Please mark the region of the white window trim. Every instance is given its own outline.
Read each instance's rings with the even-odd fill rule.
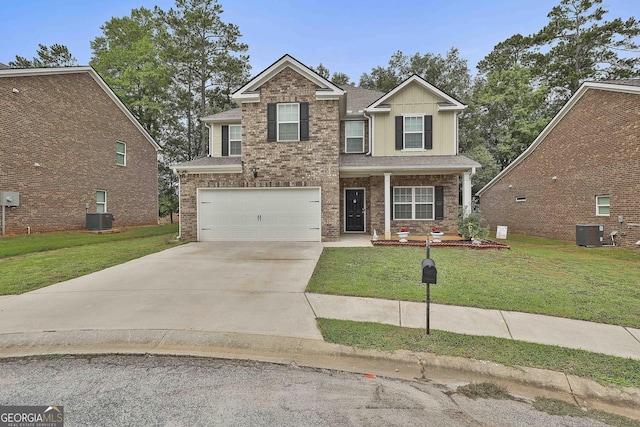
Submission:
[[[393,220],[407,220],[426,221],[430,221],[435,220],[435,186],[394,186],[392,190],[391,199],[393,207]],[[411,218],[396,218],[395,214],[396,210],[395,208],[396,204],[400,204],[405,205],[410,203],[399,202],[395,202],[395,190],[401,188],[411,188]],[[415,198],[415,188],[424,188],[431,189],[432,202],[416,203]],[[432,214],[431,218],[416,218],[415,211],[415,205],[428,205],[430,204],[432,205]]]
[[[344,152],[347,153],[364,153],[365,151],[365,136],[364,121],[360,120],[347,120],[349,121],[345,121],[345,131],[344,148]],[[349,122],[353,123],[354,122],[358,122],[361,124],[362,130],[362,136],[360,137],[348,136],[347,133],[347,123],[350,123]],[[362,150],[360,151],[348,151],[348,138],[361,138],[362,140]]]
[[[526,202],[526,196],[516,196],[515,201],[519,203],[522,202]]]
[[[127,157],[126,153],[127,149],[127,145],[126,142],[117,140],[119,141],[116,141],[116,165],[121,166],[126,166],[127,164]],[[124,160],[123,159],[123,164],[119,164],[117,161],[117,157],[118,155],[122,155]],[[124,146],[124,152],[120,152],[117,150],[118,144],[123,144]]]
[[[237,124],[233,125],[228,125],[229,129],[229,138],[228,142],[229,146],[228,147],[229,157],[238,157],[242,156],[242,125],[238,125]],[[232,127],[239,127],[240,129],[240,135],[241,135],[239,140],[235,139],[231,139],[231,131]],[[240,154],[231,154],[231,143],[233,142],[239,142],[240,144]]]
[[[424,120],[425,114],[403,114],[403,147],[402,151],[427,151],[425,148],[425,137]],[[413,117],[417,117],[421,118],[422,129],[421,134],[421,148],[406,148],[406,134],[409,133],[413,134],[417,134],[419,132],[406,132],[406,124],[405,119]]]
[[[599,213],[600,208],[605,206],[610,208],[611,206],[610,199],[610,195],[606,194],[602,195],[599,195],[595,197],[596,205],[596,216],[609,217],[610,217],[610,213],[608,214],[603,214]],[[602,196],[602,198],[606,197],[609,198],[609,203],[605,205],[606,204],[601,204],[600,205],[599,200]]]
[[[276,124],[277,138],[277,142],[293,142],[300,141],[300,103],[276,103]],[[280,124],[286,124],[289,123],[297,123],[297,139],[288,140],[282,140],[280,137]],[[297,105],[297,121],[281,121],[279,111],[280,113],[280,106],[284,106],[287,105]]]
[[[99,213],[106,213],[108,212],[107,207],[107,191],[105,190],[96,190],[96,212]],[[104,202],[98,202],[97,195],[100,192],[104,193]],[[104,208],[103,212],[98,212],[98,206],[100,206],[101,204]]]

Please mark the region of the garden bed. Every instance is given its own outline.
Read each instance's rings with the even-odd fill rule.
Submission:
[[[510,249],[509,245],[491,240],[485,239],[479,244],[474,244],[470,241],[460,240],[456,240],[437,242],[431,242],[429,246],[436,247],[466,247],[474,249]],[[372,241],[372,245],[377,246],[410,246],[425,247],[427,243],[423,240],[408,240],[405,244],[397,240],[378,240],[376,241]]]

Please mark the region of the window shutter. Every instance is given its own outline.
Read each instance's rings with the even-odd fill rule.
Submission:
[[[268,130],[267,141],[277,141],[277,114],[276,112],[277,104],[273,103],[267,103],[267,126]]]
[[[424,148],[427,149],[432,149],[433,147],[432,134],[432,116],[427,114],[424,118],[424,144],[425,142]]]
[[[299,104],[300,110],[300,141],[309,140],[309,102],[302,102]]]
[[[229,126],[224,124],[221,128],[222,132],[222,156],[228,156],[229,154]]]
[[[435,186],[435,219],[440,220],[444,219],[444,186]]]
[[[395,119],[395,149],[398,150],[402,150],[403,148],[403,116],[396,116]]]
[[[394,188],[392,185],[390,188],[390,219],[393,220],[394,218]]]

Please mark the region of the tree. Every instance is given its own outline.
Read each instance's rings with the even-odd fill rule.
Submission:
[[[78,64],[76,58],[72,56],[67,46],[58,44],[54,44],[49,47],[40,43],[37,53],[38,56],[33,58],[33,60],[29,60],[24,57],[16,55],[16,61],[9,61],[9,66],[13,68],[51,68],[77,66]]]
[[[510,163],[526,149],[548,122],[550,118],[548,109],[545,103],[549,90],[544,86],[537,87],[531,84],[531,70],[517,66],[510,69],[491,71],[484,80],[478,83],[475,95],[475,102],[479,104],[478,112],[482,122],[480,134],[487,148],[502,169]]]
[[[166,64],[165,55],[161,46],[166,43],[168,36],[167,29],[155,13],[145,8],[133,9],[130,16],[121,18],[113,18],[100,27],[104,35],[95,38],[90,44],[93,54],[90,63],[120,98],[147,131],[156,139],[161,139],[163,127],[167,119],[166,115],[171,114],[169,91],[171,80],[171,68]]]
[[[421,77],[446,93],[460,100],[467,99],[471,85],[471,76],[466,60],[459,57],[459,52],[456,48],[452,47],[445,56],[429,53],[422,55],[417,53],[412,56],[405,55],[400,51],[395,52],[390,59],[387,68],[379,66],[372,69],[371,74],[363,73],[360,79],[360,86],[369,89],[387,92],[398,86],[401,82],[415,74]]]
[[[585,80],[596,80],[622,78],[640,76],[640,57],[620,57],[618,51],[637,52],[639,46],[635,40],[640,34],[640,23],[632,17],[624,21],[620,18],[609,21],[603,21],[604,16],[608,11],[602,7],[602,0],[561,0],[560,4],[554,7],[548,15],[549,22],[545,27],[532,37],[534,45],[546,53],[539,53],[535,56],[537,72],[544,77],[548,85],[557,94],[559,106],[574,93]]]
[[[334,72],[331,76],[330,70],[324,66],[321,62],[316,68],[311,67],[314,71],[322,77],[328,80],[337,85],[350,84],[350,77],[346,73],[340,72]]]
[[[222,99],[216,96],[232,90],[239,86],[238,81],[247,80],[250,69],[248,56],[240,53],[247,51],[247,45],[239,42],[240,32],[236,25],[224,23],[220,16],[223,11],[217,0],[176,0],[176,9],[171,9],[165,13],[157,9],[172,32],[168,51],[170,61],[175,70],[173,82],[174,96],[185,127],[186,153],[187,160],[206,154],[207,145],[207,134],[199,118],[211,113],[216,112],[228,107],[228,103],[207,108],[207,99]]]

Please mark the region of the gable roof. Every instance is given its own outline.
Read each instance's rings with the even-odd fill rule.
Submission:
[[[412,83],[416,83],[424,89],[432,93],[443,100],[443,102],[438,104],[438,111],[460,111],[465,110],[466,106],[454,98],[431,84],[418,75],[414,74],[389,92],[370,105],[366,110],[366,112],[388,112],[389,108],[385,104],[386,101]]]
[[[541,132],[526,150],[482,188],[476,193],[479,197],[503,177],[530,155],[571,109],[584,95],[589,90],[603,90],[640,95],[640,79],[629,79],[627,80],[615,80],[603,82],[584,82],[574,94],[566,103]]]
[[[317,99],[337,99],[344,94],[344,90],[324,78],[308,67],[286,53],[285,55],[268,67],[231,95],[232,99],[239,104],[243,102],[257,102],[260,98],[259,88],[265,83],[286,68],[290,68],[312,82],[316,85],[316,95]]]
[[[201,121],[207,123],[215,123],[240,122],[242,118],[242,108],[238,107],[232,109],[223,111],[218,113],[202,117],[201,116]]]
[[[78,67],[45,68],[15,69],[17,68],[0,69],[0,78],[5,77],[16,77],[54,75],[86,73],[99,85],[114,103],[142,134],[157,151],[161,148],[132,114],[113,91],[91,66],[80,66]]]

